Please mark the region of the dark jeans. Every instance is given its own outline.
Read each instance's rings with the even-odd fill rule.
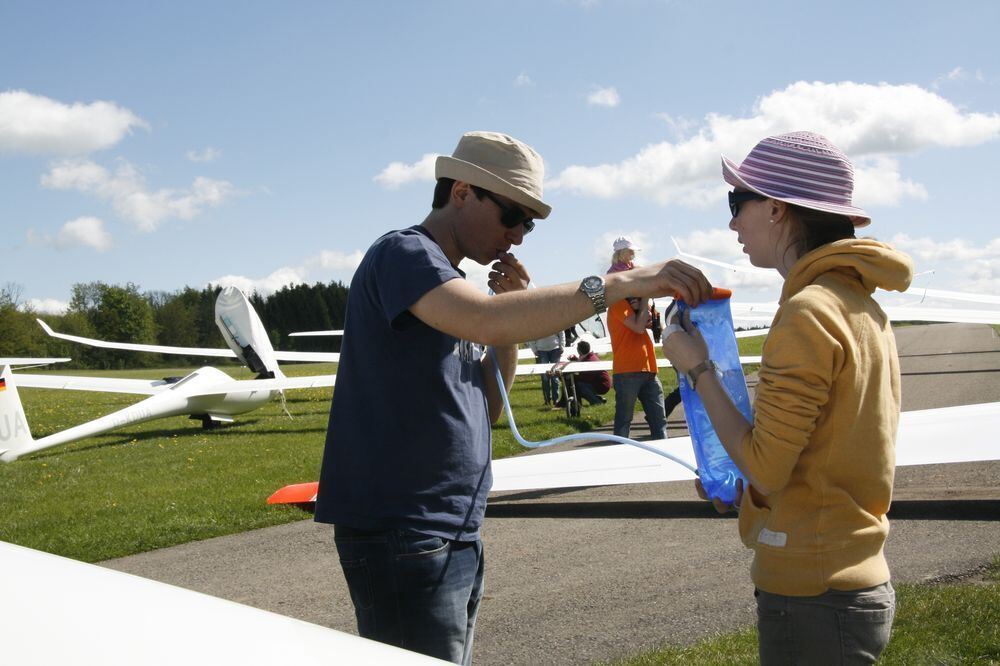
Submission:
[[[554,404],[560,400],[560,395],[561,383],[558,375],[550,375],[546,373],[541,375],[541,380],[544,404]],[[539,364],[556,363],[560,361],[563,350],[561,347],[550,351],[542,351],[540,350],[536,352],[536,359]]]
[[[335,525],[335,542],[356,614],[359,634],[364,637],[456,663],[471,664],[475,623],[483,591],[484,559],[482,541],[460,542],[414,533],[395,531],[371,532]]]
[[[575,386],[577,395],[580,400],[586,400],[590,405],[597,404],[602,404],[606,402],[606,399],[598,395],[592,385],[576,379]]]
[[[756,591],[758,614],[759,655],[762,666],[777,664],[807,664],[814,665],[873,664],[889,641],[895,606],[895,593],[889,582],[875,587],[852,591],[830,590],[823,594],[809,597],[795,597],[772,594],[760,590]]]
[[[666,418],[664,408],[662,386],[656,374],[648,372],[630,372],[626,373],[615,373],[612,378],[616,396],[616,408],[614,422],[614,435],[628,438],[636,400],[637,399],[642,403],[646,421],[649,425],[652,439],[666,439]]]

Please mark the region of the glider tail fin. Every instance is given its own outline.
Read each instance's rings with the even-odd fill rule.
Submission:
[[[0,373],[0,461],[11,462],[15,460],[30,447],[33,443],[25,414],[15,385],[12,378],[11,365],[3,364]]]
[[[257,373],[257,379],[278,378],[285,376],[280,370],[269,337],[263,324],[246,295],[236,287],[230,286],[222,289],[217,298],[215,309],[215,319],[221,333],[227,344],[244,364],[252,371]]]

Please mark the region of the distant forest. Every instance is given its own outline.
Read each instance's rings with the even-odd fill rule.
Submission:
[[[0,357],[71,357],[72,362],[59,367],[110,369],[209,364],[209,359],[100,349],[60,340],[47,335],[34,319],[41,318],[57,332],[111,341],[189,347],[226,348],[225,343],[214,321],[214,306],[220,288],[209,287],[199,290],[188,287],[176,292],[142,292],[136,284],[110,285],[100,282],[74,284],[68,312],[61,315],[38,314],[21,301],[22,287],[14,282],[0,288]],[[348,288],[340,282],[288,286],[264,298],[254,293],[249,299],[262,320],[275,349],[301,351],[339,351],[339,337],[287,337],[290,332],[343,328]],[[211,364],[216,365],[220,359],[211,359]]]

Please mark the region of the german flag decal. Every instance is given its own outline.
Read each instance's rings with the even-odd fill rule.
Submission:
[[[5,391],[6,389],[6,381],[4,378],[0,378],[0,392]]]

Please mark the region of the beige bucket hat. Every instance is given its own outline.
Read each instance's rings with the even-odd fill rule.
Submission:
[[[544,177],[544,166],[541,156],[528,145],[505,134],[481,131],[473,131],[463,135],[451,156],[438,156],[435,166],[435,179],[448,178],[468,183],[505,197],[535,212],[540,219],[547,218],[552,207],[542,201],[542,185]]]

